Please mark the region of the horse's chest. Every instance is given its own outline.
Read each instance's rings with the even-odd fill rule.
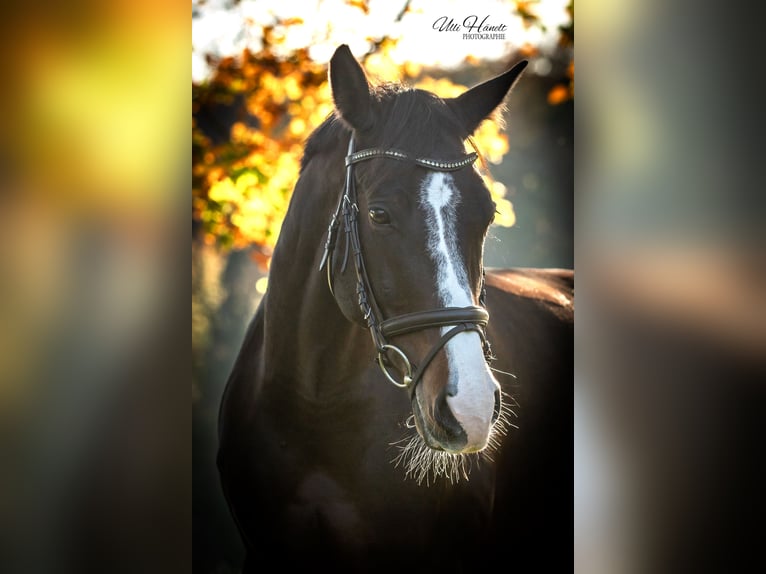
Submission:
[[[253,419],[255,426],[247,433],[255,443],[258,462],[253,469],[257,478],[251,482],[275,519],[269,527],[281,532],[283,537],[295,544],[316,543],[327,548],[341,548],[354,554],[376,547],[385,548],[390,544],[408,545],[433,539],[450,524],[467,528],[485,521],[491,505],[491,496],[477,468],[470,484],[431,486],[419,485],[392,462],[398,453],[394,445],[404,431],[396,417],[382,415],[392,410],[371,400],[326,406],[294,400],[286,401],[283,395],[277,398],[264,397]]]
[[[286,529],[296,535],[306,534],[315,540],[318,538],[326,543],[347,548],[361,548],[368,543],[369,531],[365,523],[360,509],[347,490],[342,487],[334,478],[325,472],[317,470],[309,473],[300,481],[291,499],[285,504],[283,518]]]
[[[292,496],[283,507],[282,524],[286,538],[311,547],[316,543],[328,550],[350,556],[372,556],[378,551],[388,553],[392,547],[410,549],[434,546],[437,541],[451,540],[467,542],[486,528],[489,508],[475,494],[466,496],[466,492],[446,492],[442,489],[424,489],[399,481],[391,481],[386,485],[379,484],[344,486],[343,482],[322,470],[316,470],[303,477]]]

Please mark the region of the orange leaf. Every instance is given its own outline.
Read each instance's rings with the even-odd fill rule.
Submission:
[[[529,58],[534,57],[538,54],[539,51],[537,47],[529,43],[524,43],[519,49],[519,54],[523,57]]]
[[[369,8],[367,0],[347,0],[347,4],[352,7],[360,8],[365,14],[369,14]]]
[[[549,92],[547,98],[548,103],[552,105],[557,105],[562,103],[569,99],[569,91],[567,87],[560,84],[553,87]]]
[[[267,270],[268,266],[271,256],[265,253],[259,249],[254,249],[250,252],[250,256],[253,261],[257,263],[262,270]]]

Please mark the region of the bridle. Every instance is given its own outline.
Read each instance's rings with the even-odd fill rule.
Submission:
[[[472,164],[478,157],[475,152],[453,161],[442,161],[412,157],[407,153],[393,149],[371,148],[354,152],[354,138],[352,134],[345,160],[346,171],[344,188],[335,211],[329,223],[324,252],[319,269],[326,267],[328,284],[331,294],[335,297],[332,260],[342,218],[346,235],[345,250],[341,267],[341,274],[346,270],[350,251],[352,252],[356,274],[358,303],[377,350],[377,360],[384,375],[395,385],[409,390],[411,397],[428,366],[442,347],[451,339],[462,332],[473,331],[479,333],[487,362],[493,359],[491,348],[486,335],[489,314],[484,307],[486,294],[483,275],[479,302],[481,306],[451,307],[415,312],[384,319],[371,287],[362,252],[358,228],[358,217],[359,211],[353,171],[353,166],[357,163],[375,158],[386,158],[410,162],[431,170],[446,172],[456,171]],[[388,342],[390,338],[422,330],[452,326],[426,355],[415,369],[404,351]],[[404,365],[401,383],[391,375],[390,368],[389,352],[397,355]]]

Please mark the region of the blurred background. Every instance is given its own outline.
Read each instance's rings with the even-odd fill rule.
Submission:
[[[252,138],[257,124],[235,104],[216,133],[198,115],[220,68],[236,79],[246,45],[252,58],[264,51],[258,40],[275,19],[246,13],[260,2],[191,5],[179,0],[48,1],[2,3],[0,33],[0,248],[0,572],[190,572],[193,553],[200,572],[231,571],[240,551],[212,473],[214,408],[242,327],[266,282],[269,240],[252,240],[279,220],[279,210],[265,207],[266,225],[250,218],[243,191],[257,174],[227,168],[209,179],[198,158],[226,161],[215,149],[237,143],[235,131]],[[572,255],[565,204],[573,195],[565,179],[575,172],[574,228],[577,281],[574,458],[574,570],[588,574],[765,571],[762,518],[766,510],[763,423],[766,406],[766,226],[761,154],[764,127],[759,79],[762,29],[756,3],[646,0],[579,0],[578,10],[577,170],[569,169],[572,124],[550,118],[573,113],[571,53],[555,56],[567,11],[543,27],[525,13],[546,18],[548,2],[497,4],[488,14],[505,14],[509,43],[476,40],[444,45],[425,28],[399,36],[395,30],[418,18],[418,2],[397,21],[403,1],[370,19],[376,4],[347,5],[333,27],[376,75],[385,67],[409,82],[448,80],[454,86],[484,79],[522,56],[539,63],[527,70],[509,102],[507,151],[493,133],[483,144],[497,197],[502,194],[507,227],[495,228],[487,250],[493,264],[570,266]],[[277,16],[302,20],[319,51],[282,60],[296,45],[271,50],[279,64],[250,66],[283,74],[313,61],[303,94],[320,88],[333,39],[311,23],[325,14],[305,11]],[[188,264],[192,263],[192,363],[189,359]],[[206,9],[219,21],[201,37],[195,34]],[[395,47],[406,40],[423,47],[411,58],[396,54]],[[313,126],[301,115],[292,144]],[[376,67],[376,57],[386,52],[395,65]],[[221,37],[228,38],[235,50],[216,52]],[[188,146],[188,111],[192,110],[192,158]],[[418,69],[402,65],[436,53]],[[192,48],[192,100],[189,96],[189,44]],[[274,42],[292,36],[274,25]],[[277,144],[273,157],[295,158]],[[192,215],[192,258],[189,254],[189,211]],[[367,20],[378,28],[355,34]],[[569,554],[562,555],[562,571],[570,568]]]
[[[188,393],[188,189],[191,169],[188,151],[188,49],[190,38],[188,4],[171,0],[159,4],[121,0],[105,3],[80,0],[64,3],[11,1],[0,8],[0,105],[3,111],[0,121],[0,571],[9,573],[189,571],[191,564],[188,543],[191,498]]]
[[[371,83],[402,82],[449,98],[504,71],[523,58],[531,62],[510,97],[499,122],[485,122],[473,137],[487,164],[486,180],[500,211],[486,243],[485,263],[490,266],[573,267],[573,155],[574,37],[573,6],[569,0],[464,2],[323,0],[304,2],[207,0],[193,3],[192,35],[193,151],[193,234],[192,241],[194,561],[196,572],[233,572],[242,557],[241,545],[221,493],[215,463],[217,414],[223,388],[250,318],[267,286],[269,261],[298,173],[304,142],[333,109],[326,66],[336,47],[345,42],[365,68]],[[460,23],[473,14],[490,25],[505,24],[504,39],[462,39],[462,33],[439,32],[434,25],[442,16]]]

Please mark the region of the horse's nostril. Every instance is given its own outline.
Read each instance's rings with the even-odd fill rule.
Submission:
[[[434,417],[446,439],[453,441],[466,441],[466,436],[465,431],[455,417],[447,402],[447,397],[454,396],[446,388],[439,396],[434,405]]]

